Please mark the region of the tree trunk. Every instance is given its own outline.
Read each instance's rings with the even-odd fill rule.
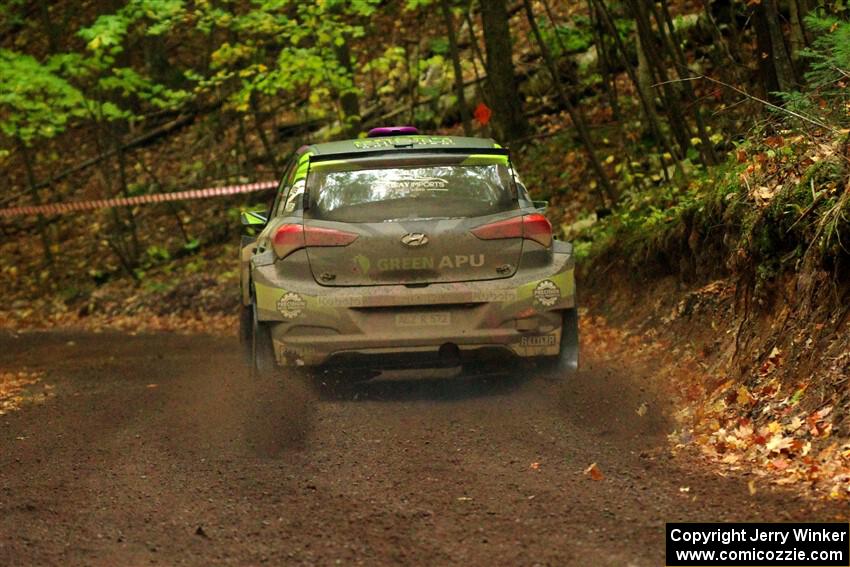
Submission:
[[[185,244],[189,243],[191,239],[182,220],[179,213],[178,206],[174,201],[166,201],[165,204],[169,212],[173,217],[179,232],[180,232]],[[158,193],[167,193],[161,181],[152,168],[148,165],[143,156],[138,156],[138,163],[149,176],[158,189]]]
[[[280,177],[281,173],[279,170],[278,163],[275,152],[265,131],[264,126],[264,121],[262,117],[256,93],[255,91],[250,94],[249,102],[252,112],[254,120],[254,125],[261,142],[267,160],[276,178]]]
[[[492,106],[486,91],[482,86],[483,84],[482,77],[478,69],[478,65],[476,61],[480,61],[482,69],[486,76],[486,71],[487,67],[485,57],[481,51],[475,31],[474,24],[470,11],[471,7],[471,1],[464,15],[468,28],[469,36],[473,52],[473,56],[471,59],[476,80],[475,87],[476,96],[487,104]]]
[[[131,256],[132,264],[136,265],[141,254],[141,249],[135,217],[132,206],[126,206],[125,210],[127,218],[127,225],[130,231],[131,245]],[[116,137],[114,141],[115,145],[118,164],[119,180],[121,195],[126,198],[130,197],[127,177],[126,172],[126,156],[122,146],[122,140]]]
[[[523,113],[523,103],[518,88],[512,57],[512,44],[506,0],[486,0],[481,3],[481,9],[487,59],[487,71],[490,96],[494,110],[493,116],[499,137],[507,142],[522,138],[529,130],[529,125]]]
[[[653,13],[659,28],[660,33],[671,55],[676,63],[677,73],[682,82],[686,96],[689,100],[693,101],[692,108],[701,144],[701,154],[706,165],[716,165],[719,161],[714,149],[707,130],[696,94],[689,79],[691,75],[684,52],[682,51],[672,18],[669,11],[667,0],[661,0],[661,13],[652,5]]]
[[[34,205],[39,206],[41,202],[38,192],[36,179],[30,154],[25,142],[19,141],[19,149],[25,169],[27,180],[28,189]],[[47,225],[45,217],[40,213],[37,217],[37,224],[39,235],[41,239],[45,258],[45,263],[48,265],[52,264],[53,258],[50,248],[50,242],[47,230]]]
[[[603,0],[594,0],[601,20],[607,28],[617,47],[616,51],[619,55],[621,63],[635,86],[637,95],[649,123],[653,135],[661,148],[669,154],[672,158],[678,162],[680,158],[662,129],[656,113],[654,111],[652,94],[642,91],[639,85],[639,79],[636,71],[628,59],[626,49],[621,39],[612,17]],[[666,178],[667,167],[662,167]],[[662,155],[662,163],[665,161]]]
[[[650,117],[650,122],[658,122],[657,112],[655,106],[655,99],[654,90],[652,86],[654,82],[651,69],[641,40],[640,34],[635,32],[635,46],[637,54],[637,82],[636,87],[643,95],[649,103],[645,111]]]
[[[418,86],[419,82],[418,63],[418,57],[419,45],[418,41],[405,41],[405,63],[407,75],[407,89],[410,94],[408,121],[409,124],[414,124],[415,120],[415,110],[418,105]]]
[[[113,237],[105,236],[108,245],[113,251],[125,272],[138,284],[139,278],[135,270],[137,266],[136,260],[125,239],[127,228],[125,220],[121,218],[118,207],[111,207],[108,212],[112,220],[114,233]],[[114,154],[119,144],[112,144],[112,135],[100,117],[96,117],[97,134],[94,138],[95,147],[98,153],[104,153],[104,142],[108,143],[110,155]],[[113,181],[109,161],[102,161],[97,164],[105,190],[105,196],[113,197]]]
[[[459,108],[465,136],[472,136],[472,130],[469,109],[465,101],[464,83],[462,69],[457,42],[456,32],[452,15],[448,0],[441,0],[441,7],[448,35],[450,51],[454,72],[454,79],[457,102]]]
[[[759,5],[754,9],[753,16],[754,27],[756,34],[756,56],[761,84],[764,91],[764,98],[776,98],[771,94],[780,90],[776,75],[775,67],[772,61],[772,44],[770,35],[763,6]]]
[[[649,66],[654,69],[654,74],[661,86],[669,119],[668,123],[680,149],[680,156],[685,157],[690,146],[691,132],[681,107],[678,93],[671,84],[663,56],[662,48],[657,44],[647,12],[647,5],[640,0],[630,0],[629,4],[635,18],[641,47],[645,53]]]
[[[39,2],[39,14],[44,33],[48,42],[48,49],[50,53],[56,53],[59,49],[57,41],[59,37],[64,37],[55,22],[55,18],[50,13],[50,2]],[[60,6],[55,6],[57,11],[60,9]]]
[[[764,13],[765,21],[771,44],[771,58],[775,70],[778,86],[781,91],[793,91],[797,85],[792,64],[781,28],[776,0],[763,0],[761,7]]]
[[[344,42],[340,45],[335,46],[335,55],[339,63],[347,73],[351,81],[351,88],[340,94],[340,105],[343,112],[345,123],[345,129],[349,136],[355,137],[359,132],[361,127],[360,104],[358,95],[354,85],[354,70],[348,37],[344,37]]]
[[[616,142],[620,153],[626,164],[627,169],[636,184],[643,185],[643,180],[635,175],[632,156],[626,145],[627,134],[626,127],[623,121],[615,75],[612,69],[611,55],[609,51],[609,46],[605,39],[604,25],[593,0],[587,0],[588,11],[590,15],[592,32],[598,55],[597,64],[600,75],[602,79],[603,90],[610,106],[613,120],[617,128]],[[544,0],[543,4],[549,18],[550,23],[554,28],[556,24],[548,2]],[[567,52],[559,35],[558,36],[562,52]]]
[[[598,186],[602,188],[600,197],[604,206],[610,206],[616,201],[617,197],[615,192],[602,165],[597,156],[593,141],[587,128],[585,119],[579,109],[575,108],[570,98],[559,79],[556,65],[541,35],[529,0],[523,0],[523,4],[530,27],[549,71],[554,85],[562,102],[566,107],[568,112],[588,155],[591,166],[598,179]]]
[[[799,76],[806,69],[800,56],[802,51],[808,46],[808,39],[804,19],[807,14],[807,5],[799,0],[789,0],[790,19],[791,31],[790,48],[792,61]]]

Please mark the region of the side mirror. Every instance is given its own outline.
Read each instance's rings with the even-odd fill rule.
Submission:
[[[536,201],[532,201],[532,202],[534,206],[539,212],[543,213],[547,210],[548,206],[548,200],[534,200]]]
[[[249,211],[245,212],[242,212],[240,216],[242,225],[252,227],[261,227],[266,225],[268,221],[266,213],[258,211]]]

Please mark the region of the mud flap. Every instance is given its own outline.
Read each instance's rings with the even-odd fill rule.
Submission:
[[[262,378],[272,375],[275,371],[277,366],[274,351],[270,330],[267,325],[259,321],[257,316],[256,303],[252,303],[252,331],[251,352],[252,366],[251,364],[252,377],[257,378]]]
[[[578,316],[577,309],[573,308],[564,311],[563,316],[563,326],[561,336],[561,343],[557,366],[559,370],[574,372],[578,369],[579,357],[579,339]]]
[[[240,311],[239,332],[240,346],[242,350],[243,360],[249,367],[253,364],[253,333],[254,313],[253,304],[246,306],[241,306]]]

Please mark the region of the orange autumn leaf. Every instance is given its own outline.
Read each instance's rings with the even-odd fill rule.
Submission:
[[[593,463],[585,469],[584,474],[588,476],[595,481],[599,481],[604,480],[605,477],[601,470],[596,463]]]

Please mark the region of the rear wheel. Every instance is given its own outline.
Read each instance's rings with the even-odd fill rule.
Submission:
[[[276,362],[274,354],[274,350],[269,325],[258,320],[256,306],[252,304],[251,349],[251,362],[252,374],[256,377],[267,376],[273,374],[276,368]]]
[[[578,321],[577,308],[563,311],[563,319],[559,355],[538,358],[538,366],[546,373],[559,378],[577,370],[579,354]]]
[[[240,309],[239,332],[239,337],[243,360],[246,365],[250,367],[253,363],[252,353],[253,329],[253,319],[254,317],[252,305],[245,306],[243,305]]]

